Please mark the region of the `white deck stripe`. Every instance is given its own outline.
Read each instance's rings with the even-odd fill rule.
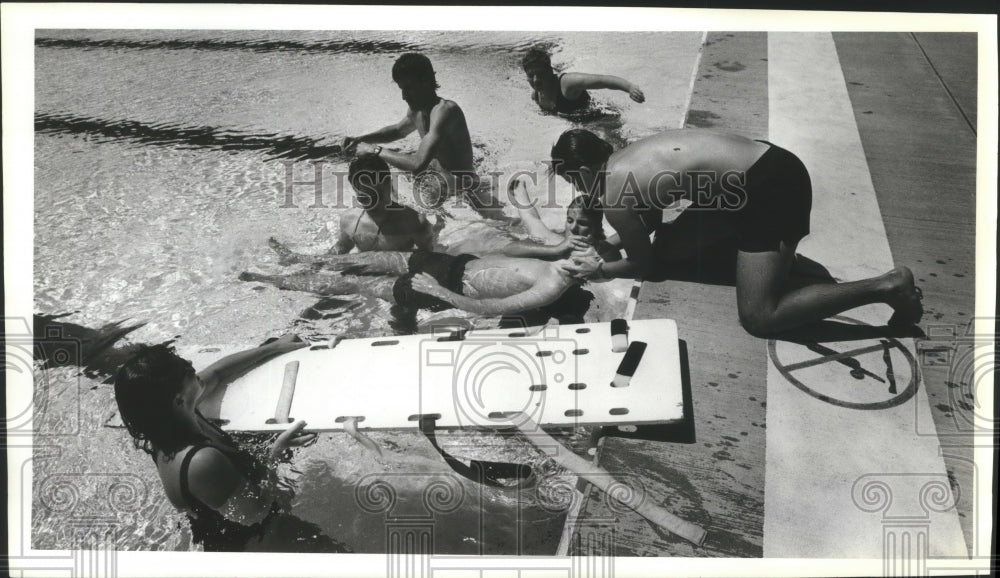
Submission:
[[[764,548],[765,557],[880,558],[901,556],[896,538],[908,532],[915,542],[919,534],[929,541],[929,556],[967,556],[964,540],[952,501],[937,436],[917,435],[916,423],[933,424],[923,387],[912,399],[892,409],[858,410],[831,405],[807,395],[789,383],[769,359],[767,383],[767,413]],[[813,185],[812,234],[801,243],[799,252],[825,265],[836,278],[852,280],[873,276],[892,268],[893,263],[877,201],[833,39],[830,33],[772,33],[768,34],[769,140],[796,153],[809,169]],[[850,316],[874,325],[883,325],[890,308],[878,305],[853,310]],[[823,379],[845,380],[844,367],[831,362]],[[903,529],[901,517],[909,517],[909,530]],[[904,340],[904,346],[913,351],[912,340]],[[865,487],[864,496],[851,492]]]

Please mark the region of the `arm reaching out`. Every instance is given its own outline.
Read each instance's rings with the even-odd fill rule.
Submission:
[[[585,237],[574,235],[563,239],[557,244],[545,245],[528,241],[514,241],[502,248],[505,255],[516,257],[528,257],[549,260],[555,260],[566,256],[574,250],[584,250],[590,246]]]
[[[221,384],[233,379],[242,373],[267,360],[280,354],[305,347],[309,344],[294,334],[288,334],[270,343],[224,357],[201,371],[197,374],[204,387],[198,402],[204,399]]]
[[[389,164],[403,170],[414,172],[419,172],[425,170],[436,156],[436,152],[446,133],[446,127],[462,112],[454,103],[447,102],[433,109],[430,117],[428,130],[421,140],[417,151],[409,154],[384,149],[378,154]],[[371,153],[375,152],[375,148],[362,142],[357,149],[359,154]]]
[[[358,137],[348,137],[344,138],[343,151],[348,152],[360,143],[386,143],[398,140],[413,132],[416,128],[409,114],[407,114],[403,119],[394,124],[383,127],[377,130]]]
[[[578,98],[582,91],[589,89],[612,89],[629,93],[630,98],[636,102],[642,103],[645,99],[643,91],[637,86],[627,80],[616,76],[579,73],[567,73],[562,77],[561,88],[566,97],[572,99]]]
[[[412,285],[415,290],[430,295],[461,309],[483,315],[502,315],[522,312],[537,309],[553,302],[564,292],[567,286],[560,287],[553,283],[539,282],[526,291],[516,295],[504,298],[475,299],[460,295],[440,286],[434,278],[425,273],[419,273],[413,277]]]

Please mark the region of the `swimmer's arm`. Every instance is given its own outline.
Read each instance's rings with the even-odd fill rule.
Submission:
[[[634,278],[641,277],[649,269],[653,259],[652,246],[649,235],[638,216],[634,212],[627,210],[607,210],[606,214],[608,221],[617,233],[619,243],[626,253],[626,258],[612,262],[605,262],[601,267],[601,274],[606,278]]]
[[[463,310],[483,315],[501,315],[533,310],[549,304],[556,300],[566,289],[566,285],[560,285],[556,283],[539,282],[529,289],[519,294],[504,298],[473,299],[453,292],[441,286],[429,275],[420,272],[412,281],[414,289],[431,295]]]
[[[429,126],[427,132],[423,137],[416,152],[408,154],[390,150],[383,149],[379,156],[392,166],[406,171],[417,172],[425,170],[435,158],[437,150],[444,138],[447,123],[457,114],[461,113],[457,106],[446,104],[433,111],[429,120]]]
[[[562,76],[561,88],[566,97],[572,99],[578,98],[585,89],[612,89],[629,93],[630,97],[637,102],[643,102],[645,98],[641,89],[629,81],[620,77],[608,75],[600,75],[581,73],[568,73]]]
[[[473,299],[444,290],[448,294],[441,299],[461,309],[483,315],[500,315],[516,313],[537,309],[553,302],[561,295],[561,291],[553,291],[549,288],[538,284],[527,291],[510,297],[503,298]]]
[[[213,447],[206,447],[201,449],[192,457],[188,472],[188,484],[192,495],[205,505],[247,525],[260,521],[267,515],[277,497],[273,490],[274,484],[253,484],[244,477],[231,462],[227,456]]]
[[[529,241],[513,241],[503,248],[503,253],[508,256],[515,257],[521,257],[536,258],[548,260],[556,259],[569,250],[561,245],[545,245],[536,243]]]
[[[375,144],[392,142],[400,139],[417,130],[409,112],[400,121],[394,124],[388,125],[377,130],[358,137],[350,137],[345,140],[345,148],[349,148],[358,142],[365,142]]]
[[[589,245],[583,236],[571,236],[567,238],[558,236],[558,242],[554,244],[541,244],[530,241],[513,241],[503,248],[503,252],[506,256],[537,258],[547,260],[554,260],[566,255],[575,249],[586,249]]]
[[[220,385],[228,382],[256,366],[278,355],[307,346],[308,342],[302,341],[296,334],[288,334],[270,343],[264,345],[227,356],[212,364],[197,374],[204,388],[199,398],[199,402],[207,397]]]

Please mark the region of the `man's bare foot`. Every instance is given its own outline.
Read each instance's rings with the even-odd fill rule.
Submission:
[[[301,262],[296,255],[273,237],[268,238],[268,245],[279,255],[279,264],[284,265],[288,265]]]
[[[891,327],[907,327],[917,324],[923,315],[922,294],[919,288],[915,286],[913,274],[907,267],[898,267],[886,274],[887,279],[892,285],[887,302],[895,311],[887,323]]]

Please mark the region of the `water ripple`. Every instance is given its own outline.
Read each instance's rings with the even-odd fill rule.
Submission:
[[[404,42],[381,40],[335,40],[306,42],[287,40],[231,40],[209,39],[196,40],[186,39],[146,40],[69,38],[43,38],[35,38],[35,47],[98,49],[103,48],[144,50],[172,50],[183,49],[219,51],[224,50],[247,50],[255,52],[338,53],[361,53],[365,54],[392,53],[417,50],[417,45]]]
[[[177,145],[182,147],[207,148],[228,151],[242,151],[251,150],[268,152],[271,158],[311,159],[324,158],[343,153],[340,145],[320,145],[318,139],[285,135],[275,133],[253,134],[210,126],[187,126],[164,123],[155,124],[129,120],[116,120],[76,116],[69,114],[36,113],[34,120],[34,129],[40,133],[90,135],[113,140],[124,140],[146,144]]]
[[[328,40],[242,39],[161,39],[139,40],[119,38],[98,39],[94,38],[70,38],[36,37],[34,46],[42,48],[80,49],[177,50],[230,51],[248,51],[260,53],[333,54],[349,53],[360,54],[391,54],[420,51],[447,52],[464,52],[470,50],[522,53],[535,46],[550,50],[558,49],[558,42],[521,38],[512,38],[507,42],[470,41],[463,37],[443,35],[429,38],[430,44],[395,40],[375,39]]]

